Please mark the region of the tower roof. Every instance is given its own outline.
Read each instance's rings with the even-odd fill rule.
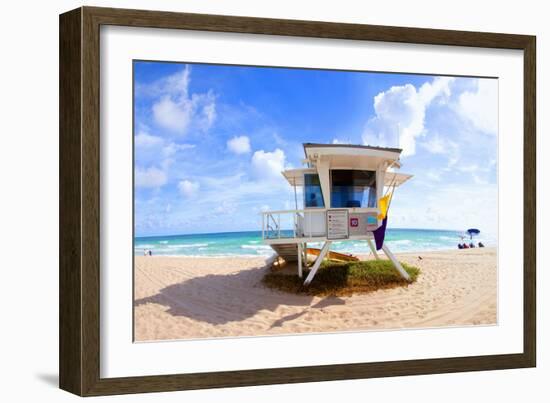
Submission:
[[[376,170],[381,164],[386,163],[393,166],[400,167],[399,161],[402,149],[396,148],[390,148],[360,145],[342,144],[331,144],[303,143],[306,160],[305,161],[309,167],[313,167],[322,162],[327,163],[332,169],[357,169]]]
[[[346,144],[336,144],[314,143],[303,143],[304,151],[307,157],[307,150],[313,148],[330,148],[339,149],[337,148],[346,149],[371,150],[378,151],[384,151],[396,153],[401,153],[403,149],[397,148],[385,147],[381,147],[368,145]]]

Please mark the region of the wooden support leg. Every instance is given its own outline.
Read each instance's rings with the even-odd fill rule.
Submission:
[[[302,243],[298,243],[297,245],[298,249],[297,254],[298,252],[298,274],[299,278],[302,278],[302,262],[303,258],[302,247]]]
[[[396,258],[386,245],[385,246],[385,242],[382,247],[382,248],[384,252],[388,257],[391,261],[396,269],[405,280],[410,281],[410,277]]]
[[[371,251],[377,260],[381,259],[380,258],[373,243],[371,239],[367,239],[367,242]]]
[[[330,248],[331,241],[326,241],[317,258],[314,263],[311,270],[304,283],[304,287],[310,284],[313,279],[323,260]]]

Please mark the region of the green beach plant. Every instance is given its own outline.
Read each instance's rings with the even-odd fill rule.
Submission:
[[[411,278],[410,282],[403,279],[389,260],[375,260],[352,262],[338,262],[327,260],[322,263],[313,282],[307,287],[303,286],[303,280],[295,274],[290,274],[285,270],[269,270],[263,278],[263,284],[270,288],[294,294],[302,294],[318,296],[325,296],[329,295],[342,296],[358,293],[366,293],[388,288],[405,287],[416,281],[420,273],[419,269],[404,263],[401,264]],[[308,275],[310,269],[304,269],[304,278]]]

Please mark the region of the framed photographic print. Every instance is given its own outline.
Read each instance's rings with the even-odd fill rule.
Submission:
[[[535,130],[535,36],[83,7],[60,15],[60,387],[83,396],[516,368],[535,366],[536,179]]]

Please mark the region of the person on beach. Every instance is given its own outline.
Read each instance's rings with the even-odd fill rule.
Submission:
[[[150,256],[152,256],[152,252],[150,249],[148,252],[149,257]]]
[[[480,241],[478,244],[478,247],[482,248],[482,247],[486,246]]]

